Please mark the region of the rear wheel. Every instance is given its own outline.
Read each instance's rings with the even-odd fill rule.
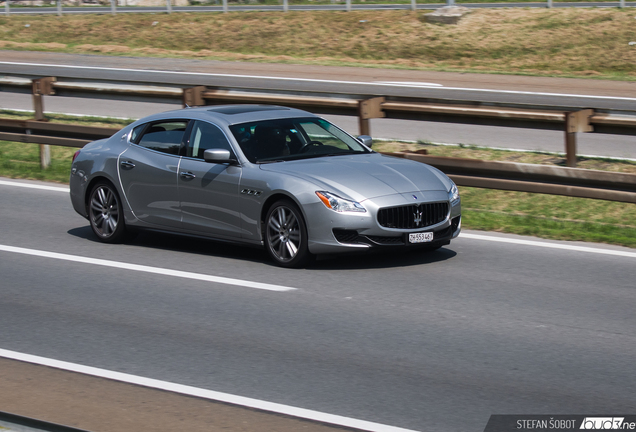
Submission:
[[[124,239],[125,231],[125,225],[121,201],[115,188],[108,182],[103,181],[96,184],[91,191],[88,203],[88,212],[90,224],[93,231],[100,241],[108,243],[119,243]]]
[[[280,200],[273,204],[267,213],[265,224],[265,242],[268,253],[277,264],[284,267],[301,267],[307,263],[311,257],[308,248],[308,237],[306,225],[300,211],[296,205],[289,200]]]

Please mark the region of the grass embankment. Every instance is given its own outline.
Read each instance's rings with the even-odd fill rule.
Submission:
[[[628,80],[636,80],[636,43],[636,22],[633,9],[596,8],[475,10],[463,18],[459,24],[446,26],[425,23],[423,17],[428,11],[270,12],[141,14],[38,16],[12,16],[0,18],[0,49],[35,50],[116,55],[198,58],[229,60],[410,68],[559,76],[598,77]]]
[[[636,247],[636,205],[615,202],[527,193],[460,187],[463,207],[463,226],[468,229],[505,232],[553,239],[597,242]],[[0,176],[53,181],[63,183],[68,182],[72,156],[77,149],[51,146],[52,161],[51,169],[41,170],[39,166],[39,146],[31,144],[0,142]],[[544,155],[533,153],[480,149],[468,146],[458,147],[438,146],[430,144],[383,143],[376,146],[377,150],[390,151],[426,148],[431,155],[465,157],[488,160],[507,160],[524,162],[563,165],[563,157],[556,155]],[[110,120],[50,115],[50,121],[116,127],[127,124],[126,120]],[[587,163],[594,169],[625,172],[636,172],[636,163],[589,159],[581,162]],[[0,111],[0,118],[29,118],[26,114]]]

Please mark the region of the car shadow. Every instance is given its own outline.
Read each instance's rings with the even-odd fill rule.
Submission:
[[[406,267],[430,264],[447,260],[456,256],[458,253],[446,247],[434,251],[416,250],[418,249],[406,250],[380,251],[367,253],[336,255],[332,255],[324,257],[319,257],[308,267],[312,270],[351,270]]]
[[[274,267],[278,266],[271,260],[264,249],[197,237],[154,231],[141,231],[130,236],[125,244],[155,249],[187,253],[192,253],[214,257],[220,257],[265,264]],[[447,246],[434,251],[418,250],[419,249],[377,251],[356,253],[336,254],[318,257],[307,266],[308,270],[316,271],[333,270],[349,270],[387,268],[405,267],[431,264],[444,261],[454,257],[458,254]],[[100,243],[89,226],[70,229],[67,234],[96,243]]]
[[[89,240],[96,242],[99,242],[95,236],[91,228],[87,225],[88,226],[74,228],[67,231],[67,233],[71,235],[82,239]]]
[[[187,253],[192,253],[214,257],[219,257],[256,262],[267,262],[269,258],[263,249],[255,247],[227,243],[217,240],[213,240],[192,236],[175,234],[158,231],[145,230],[138,232],[132,232],[125,241],[124,244],[147,248]],[[67,233],[76,237],[88,240],[97,243],[101,243],[94,234],[89,226],[70,229]]]

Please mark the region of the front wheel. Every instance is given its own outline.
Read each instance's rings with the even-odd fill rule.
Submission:
[[[269,254],[277,264],[283,267],[301,267],[307,263],[311,257],[308,247],[308,238],[307,229],[302,214],[296,205],[288,200],[281,200],[273,204],[267,213],[265,224],[265,240],[266,248]]]
[[[125,225],[122,206],[117,191],[110,183],[104,182],[99,182],[93,188],[90,194],[88,204],[88,212],[90,224],[93,231],[100,241],[108,243],[118,243],[123,240],[125,233]]]

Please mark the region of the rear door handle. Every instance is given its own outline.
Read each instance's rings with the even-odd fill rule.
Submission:
[[[129,161],[122,161],[120,164],[121,167],[125,169],[131,169],[135,167],[135,165],[133,162]]]
[[[183,178],[189,180],[193,179],[196,177],[195,174],[194,174],[190,172],[181,172],[180,175]]]

